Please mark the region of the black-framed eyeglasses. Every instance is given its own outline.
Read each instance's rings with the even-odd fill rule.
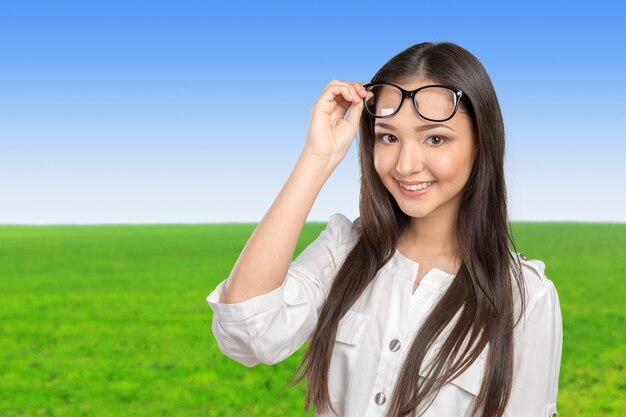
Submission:
[[[389,118],[397,113],[407,97],[411,98],[418,114],[426,120],[437,122],[446,121],[453,117],[458,108],[463,92],[455,87],[444,85],[426,85],[412,91],[405,90],[399,86],[388,82],[380,82],[366,84],[362,87],[369,93],[364,98],[364,108],[369,115],[376,118]]]

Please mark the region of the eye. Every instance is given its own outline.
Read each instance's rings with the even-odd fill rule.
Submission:
[[[438,139],[437,143],[431,143],[436,146],[440,146],[443,142],[444,143],[448,141],[447,137],[435,135],[437,136],[431,136],[426,139],[428,140],[434,138]]]
[[[434,139],[435,140],[430,143],[435,146],[439,146],[449,140],[445,136],[434,135],[427,138],[426,140]],[[384,136],[388,136],[397,140],[397,139],[394,135],[383,133],[385,134],[380,134],[376,135],[376,139],[384,143],[390,143],[385,141]]]
[[[389,143],[384,141],[383,137],[388,136],[395,138],[395,136],[388,134],[378,134],[377,136],[376,134],[376,139],[384,143]]]

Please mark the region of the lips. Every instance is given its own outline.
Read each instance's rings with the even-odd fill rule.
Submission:
[[[430,191],[436,184],[438,182],[434,181],[430,183],[430,185],[422,189],[412,190],[407,189],[399,182],[397,182],[398,186],[398,188],[403,195],[410,197],[418,197],[424,195]]]
[[[431,182],[435,182],[434,180],[422,181],[402,181],[396,180],[398,183],[406,185],[416,185]]]

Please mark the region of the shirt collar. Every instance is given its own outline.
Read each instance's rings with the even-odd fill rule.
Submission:
[[[413,283],[418,271],[419,263],[403,255],[396,249],[391,259],[386,265],[386,266],[391,272],[412,283]],[[455,277],[455,275],[446,272],[438,268],[434,267],[422,278],[419,285],[423,285],[444,293]]]

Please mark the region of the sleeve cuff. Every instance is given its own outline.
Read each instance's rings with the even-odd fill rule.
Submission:
[[[277,288],[265,294],[260,295],[238,303],[219,303],[227,279],[224,279],[206,298],[206,300],[219,320],[223,322],[231,322],[247,320],[259,314],[275,309],[281,305],[283,298],[286,280]]]

